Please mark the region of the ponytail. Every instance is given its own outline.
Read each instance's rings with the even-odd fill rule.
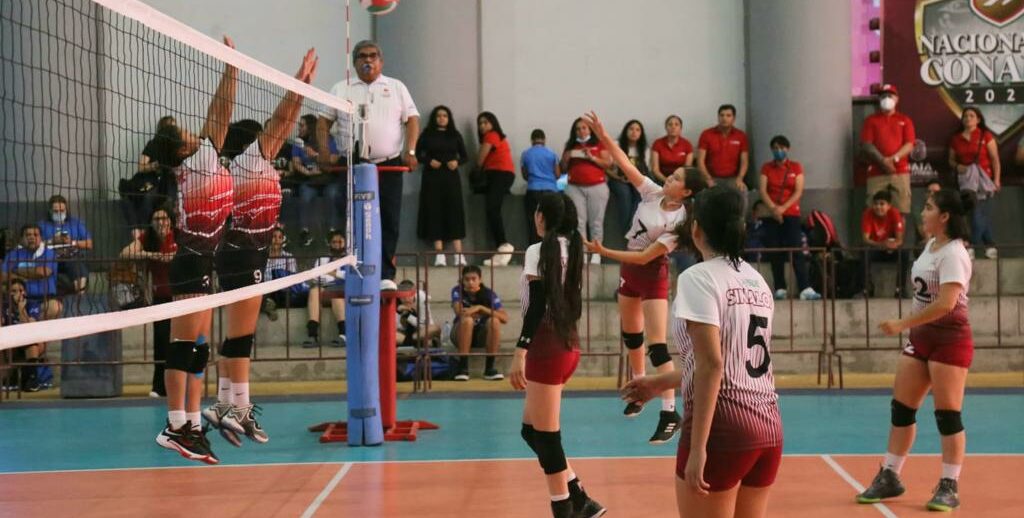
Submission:
[[[541,242],[539,272],[544,282],[548,316],[557,334],[568,341],[576,335],[576,325],[582,313],[581,291],[582,287],[583,249],[582,239],[577,228],[577,214],[574,203],[564,194],[552,193],[543,196],[539,202],[537,210],[543,216],[546,228],[545,236]],[[563,269],[560,238],[568,239],[568,257]]]

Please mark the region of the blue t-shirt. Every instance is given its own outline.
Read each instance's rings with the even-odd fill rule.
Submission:
[[[71,217],[67,217],[64,222],[59,224],[48,220],[42,220],[38,222],[42,239],[48,243],[52,242],[53,238],[59,234],[65,234],[69,236],[71,240],[78,241],[90,240],[92,238],[83,221],[77,218]],[[60,256],[65,257],[78,254],[79,249],[68,246],[64,246],[57,249]]]
[[[463,290],[460,283],[452,288],[451,295],[452,304],[461,303],[461,308],[469,308],[475,305],[478,305],[490,308],[494,310],[499,310],[503,308],[502,302],[500,298],[495,292],[488,288],[482,287],[475,293],[471,294]],[[456,321],[460,316],[456,314]]]
[[[292,158],[299,158],[302,163],[305,167],[310,167],[316,162],[316,158],[310,158],[305,151],[305,143],[302,145],[298,145],[297,143],[293,143],[291,149],[291,154]],[[333,137],[330,137],[328,148],[330,154],[340,154],[336,143]]]
[[[557,191],[555,172],[559,158],[553,151],[541,144],[535,144],[521,154],[520,168],[527,174],[527,190],[534,191]]]
[[[17,309],[12,302],[8,298],[4,303],[0,317],[3,326],[7,326],[21,324],[27,322],[22,322],[18,313]],[[28,317],[35,321],[39,321],[41,313],[41,305],[38,301],[26,300],[26,312]]]
[[[4,258],[2,269],[5,274],[18,269],[44,266],[50,269],[51,275],[42,279],[25,280],[27,297],[34,298],[56,295],[57,291],[57,265],[54,251],[41,245],[42,250],[33,252],[21,247],[11,250]]]

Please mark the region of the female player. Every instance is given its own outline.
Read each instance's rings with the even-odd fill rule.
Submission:
[[[234,201],[231,213],[231,223],[216,257],[219,284],[225,292],[262,282],[272,236],[278,220],[281,202],[279,175],[271,162],[284,144],[290,130],[296,123],[302,103],[302,96],[289,91],[279,103],[265,129],[252,119],[239,121],[230,125],[222,155],[231,159],[230,170],[234,188]],[[228,305],[226,337],[218,352],[218,402],[205,409],[202,414],[233,446],[240,446],[239,433],[258,443],[265,443],[270,439],[256,421],[254,411],[259,410],[249,400],[250,359],[262,296],[256,296]],[[295,78],[308,84],[314,78],[318,61],[313,49],[309,49]]]
[[[673,333],[683,360],[683,370],[634,379],[622,389],[624,400],[641,403],[686,380],[683,390],[685,410],[676,463],[676,494],[680,517],[765,517],[768,494],[782,458],[782,428],[769,353],[774,302],[771,290],[759,273],[741,258],[745,235],[744,196],[732,186],[719,185],[702,193],[695,202],[691,237],[704,262],[687,269],[678,277],[677,294],[673,304]]]
[[[928,196],[922,214],[922,224],[926,233],[933,236],[912,266],[912,276],[915,290],[912,314],[904,318],[884,321],[879,326],[890,337],[910,329],[909,337],[898,363],[891,409],[891,424],[887,451],[880,469],[870,486],[856,498],[859,503],[873,503],[903,494],[905,490],[898,476],[914,441],[916,430],[916,413],[930,388],[933,394],[937,427],[941,435],[942,459],[941,478],[926,508],[936,511],[950,511],[959,506],[958,478],[965,455],[966,439],[961,414],[966,376],[973,357],[973,340],[968,314],[968,291],[973,267],[965,244],[969,237],[966,215],[970,213],[971,202],[953,190],[943,189]]]
[[[667,346],[667,336],[669,276],[668,256],[677,246],[677,240],[673,230],[686,219],[685,201],[706,188],[706,182],[699,171],[692,169],[687,172],[681,168],[669,174],[662,188],[636,168],[627,155],[608,134],[596,114],[592,112],[583,118],[604,147],[610,150],[613,159],[628,180],[641,194],[642,200],[634,216],[626,238],[629,251],[606,250],[599,241],[585,243],[590,251],[621,262],[618,301],[623,342],[628,350],[633,377],[645,376],[645,330],[647,346],[652,363],[659,373],[671,372],[674,368]],[[673,385],[662,394],[660,419],[656,429],[649,441],[652,445],[668,442],[678,430],[680,419],[675,406],[675,391]],[[642,405],[631,401],[624,411],[625,417],[636,417],[642,410]]]
[[[521,278],[524,321],[511,368],[510,381],[515,390],[526,390],[521,436],[535,453],[546,476],[553,514],[556,518],[565,517],[599,517],[607,510],[588,497],[568,463],[562,446],[559,421],[562,389],[577,367],[580,355],[577,326],[582,310],[581,294],[582,288],[583,246],[577,227],[577,217],[574,204],[565,194],[551,193],[543,196],[534,215],[537,231],[542,240],[526,249],[524,269]]]

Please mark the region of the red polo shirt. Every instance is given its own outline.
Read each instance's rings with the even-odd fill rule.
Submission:
[[[570,184],[585,186],[595,185],[606,182],[605,170],[591,160],[579,158],[571,158],[568,163],[568,176]],[[596,157],[605,147],[599,142],[592,146],[576,143],[571,150],[589,149],[590,153]]]
[[[899,233],[903,232],[904,226],[904,221],[902,216],[895,207],[890,207],[889,211],[883,217],[879,218],[871,207],[867,207],[864,211],[862,218],[862,233],[869,235],[874,242],[883,242],[890,238],[896,238]]]
[[[651,148],[652,152],[658,154],[660,169],[666,177],[680,167],[684,167],[688,158],[693,152],[693,145],[686,139],[680,136],[674,145],[670,146],[668,142],[668,136],[656,139]]]
[[[798,162],[787,159],[780,164],[773,160],[765,163],[761,169],[761,173],[766,179],[768,195],[774,204],[781,205],[788,201],[796,189],[797,178],[803,175],[802,165]],[[800,216],[801,212],[799,200],[785,211],[784,216]]]
[[[873,143],[883,157],[888,157],[893,155],[904,145],[908,143],[914,144],[916,138],[914,126],[912,120],[904,114],[897,112],[887,115],[881,112],[875,112],[864,121],[861,136],[861,143]],[[909,174],[910,170],[909,159],[903,158],[896,165],[897,174]],[[887,174],[882,168],[870,162],[867,173],[868,177],[879,176]]]
[[[507,138],[501,138],[497,132],[492,130],[484,135],[483,142],[491,144],[492,148],[484,160],[482,170],[491,170],[507,172],[514,174],[514,167],[509,144]]]
[[[991,160],[988,153],[987,146],[988,142],[992,141],[995,138],[991,132],[985,131],[983,136],[981,128],[976,128],[972,133],[969,140],[963,137],[962,133],[958,132],[951,138],[950,146],[955,153],[958,165],[970,165],[976,162],[983,171],[991,178],[993,174]]]
[[[743,131],[732,127],[727,134],[723,134],[717,126],[705,130],[701,133],[698,143],[698,147],[706,152],[705,164],[711,176],[719,178],[728,178],[738,176],[741,153],[749,151],[748,140],[746,135]]]

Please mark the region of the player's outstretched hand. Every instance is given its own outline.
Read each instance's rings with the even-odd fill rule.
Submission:
[[[884,321],[879,325],[879,329],[887,336],[893,336],[897,335],[902,332],[904,328],[901,320],[894,319]]]
[[[590,128],[592,133],[600,140],[606,140],[609,136],[602,122],[599,118],[595,111],[590,111],[582,116],[583,122]]]
[[[602,244],[599,240],[588,241],[584,238],[583,242],[587,250],[592,253],[596,253],[602,256],[605,249]]]
[[[659,382],[657,376],[642,376],[633,379],[624,386],[620,391],[620,395],[623,400],[629,402],[644,403],[652,399],[665,390]]]

